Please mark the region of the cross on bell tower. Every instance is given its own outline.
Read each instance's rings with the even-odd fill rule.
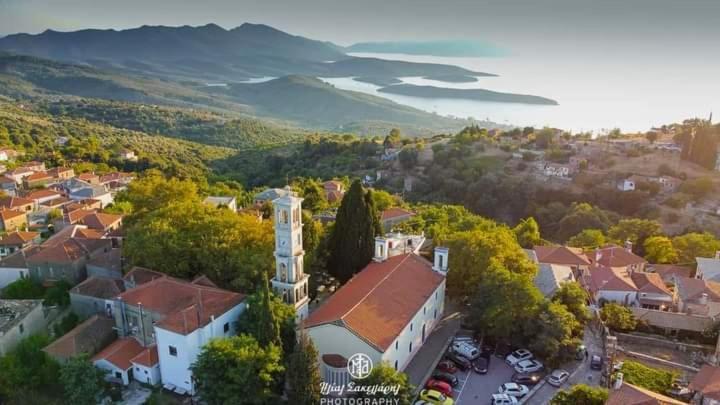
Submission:
[[[275,237],[275,249],[276,273],[271,282],[274,292],[282,297],[283,301],[294,306],[297,314],[297,322],[307,318],[309,301],[308,290],[309,275],[304,273],[303,263],[304,253],[302,239],[302,210],[301,206],[302,198],[298,198],[290,190],[289,186],[286,186],[287,195],[273,200]]]

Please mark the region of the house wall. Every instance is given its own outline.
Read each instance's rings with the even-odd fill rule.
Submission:
[[[160,368],[159,363],[152,367],[148,367],[137,363],[133,363],[133,378],[139,382],[148,384],[153,385],[158,385],[161,381]]]
[[[116,325],[119,335],[123,336],[133,336],[144,346],[148,346],[156,342],[154,323],[162,321],[163,317],[161,314],[151,311],[146,308],[141,308],[135,305],[131,305],[118,300],[113,300],[113,313]]]
[[[354,354],[361,353],[368,355],[374,364],[381,363],[383,354],[346,328],[335,324],[325,324],[306,328],[307,334],[313,342],[318,351],[318,363],[323,365],[322,356],[326,354],[338,354],[348,359]],[[327,374],[323,367],[321,374],[324,379]]]
[[[187,335],[177,333],[155,326],[155,334],[157,342],[161,379],[163,384],[169,383],[195,394],[190,367],[196,360],[203,346],[213,338],[227,337],[234,336],[236,332],[235,324],[239,316],[244,312],[246,304],[240,303],[208,324],[203,328],[198,329]],[[176,349],[176,355],[170,355],[170,345]],[[224,332],[224,324],[228,324],[228,332]]]
[[[42,263],[32,263],[28,264],[31,277],[39,281],[56,280],[65,280],[73,285],[77,284],[86,278],[85,267],[86,260],[84,256],[72,263],[52,263],[48,262]]]
[[[18,268],[0,267],[0,289],[4,288],[11,283],[21,278],[29,277],[29,270],[26,268]]]
[[[442,317],[444,308],[444,301],[445,281],[442,283],[419,310],[393,343],[382,355],[382,360],[387,362],[391,366],[399,370],[404,370],[414,356],[420,349],[429,335]],[[425,329],[425,335],[423,339],[423,326]],[[412,342],[412,350],[409,349]]]
[[[120,369],[113,364],[104,359],[99,359],[94,362],[94,365],[99,368],[108,372],[106,379],[116,378],[122,381],[123,385],[128,385],[130,381],[129,378],[128,371]]]
[[[596,294],[596,303],[603,299],[608,302],[614,302],[622,305],[637,306],[637,292],[623,291],[601,290]]]
[[[2,229],[9,232],[24,228],[27,223],[27,219],[26,215],[19,215],[19,216],[12,218],[6,220],[0,221],[1,226],[2,224]]]
[[[120,270],[116,271],[100,266],[90,264],[86,264],[87,277],[94,277],[114,279],[122,279],[122,273]]]
[[[43,333],[47,331],[47,321],[41,303],[38,303],[23,319],[22,321],[0,336],[0,356],[3,356],[16,347],[20,341],[34,334]]]
[[[72,311],[82,319],[87,318],[95,314],[107,315],[108,313],[107,305],[110,305],[110,310],[112,314],[113,301],[95,297],[78,294],[70,292],[70,298]]]

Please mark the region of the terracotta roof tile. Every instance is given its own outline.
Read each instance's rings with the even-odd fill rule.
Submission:
[[[672,282],[674,277],[690,277],[693,272],[692,268],[687,266],[683,266],[668,264],[669,265],[657,264],[653,264],[651,269],[655,272],[660,275],[664,282]]]
[[[144,349],[134,338],[128,337],[124,338],[119,338],[99,353],[92,358],[92,362],[104,359],[122,370],[126,370],[132,367],[131,360],[140,354]]]
[[[25,178],[26,181],[30,181],[41,180],[51,179],[51,177],[47,172],[39,171],[41,172],[36,172],[26,177]]]
[[[410,211],[397,207],[392,207],[394,208],[389,208],[385,210],[381,213],[381,219],[383,221],[406,216],[414,216],[415,214],[414,212]]]
[[[67,359],[82,353],[87,353],[92,356],[107,343],[108,339],[115,339],[116,334],[113,328],[116,325],[114,319],[97,315],[93,315],[66,334],[59,338],[42,350],[55,358]]]
[[[4,197],[0,199],[0,207],[11,209],[18,207],[29,205],[33,205],[35,202],[29,199],[20,197]]]
[[[156,366],[159,362],[159,358],[158,354],[157,345],[153,345],[148,347],[130,361],[133,363],[141,365],[147,367],[152,367]]]
[[[602,290],[609,291],[624,291],[635,292],[637,289],[629,275],[625,270],[603,266],[594,265],[589,268],[590,278],[590,290],[595,293]]]
[[[637,288],[639,292],[662,294],[665,294],[671,296],[672,292],[666,287],[664,282],[659,274],[635,271],[637,272],[632,272],[631,279]]]
[[[712,399],[720,402],[720,368],[709,365],[703,365],[699,371],[691,381],[689,387],[690,390],[701,392],[705,398]]]
[[[137,286],[141,285],[159,278],[166,277],[164,273],[159,272],[149,269],[141,267],[135,266],[123,277],[124,280],[132,282]]]
[[[71,289],[70,292],[76,294],[98,298],[107,299],[112,299],[124,292],[124,283],[120,280],[96,277],[89,277],[84,281]]]
[[[122,220],[123,216],[121,215],[104,213],[100,212],[92,212],[91,214],[82,216],[78,221],[78,223],[85,225],[92,229],[101,230],[105,231],[109,228],[114,226]]]
[[[357,274],[310,315],[306,321],[306,328],[329,323],[341,323],[361,338],[382,351],[387,349],[445,279],[442,275],[432,270],[432,264],[423,258],[413,254],[405,254],[392,257],[381,263],[373,262]]]
[[[40,233],[34,232],[14,231],[0,238],[0,245],[6,246],[10,246],[23,245],[31,241],[40,236]]]
[[[52,197],[57,198],[61,197],[61,194],[53,190],[47,189],[43,189],[39,190],[36,190],[31,192],[26,195],[25,196],[26,199],[34,200],[44,198]]]
[[[608,399],[605,403],[605,405],[686,405],[686,404],[677,400],[649,390],[633,385],[627,383],[623,383],[620,389],[612,390],[610,391]]]
[[[26,215],[26,212],[17,210],[7,209],[1,209],[0,212],[0,218],[2,218],[2,220],[7,220],[15,218]]]
[[[534,246],[533,250],[534,250],[538,260],[541,263],[576,266],[589,265],[590,261],[584,255],[581,249],[573,248],[565,246]]]
[[[596,262],[600,265],[614,267],[626,267],[632,265],[642,264],[647,263],[647,261],[622,247],[614,246],[610,246],[600,249],[598,249],[588,255],[588,259],[592,262]]]

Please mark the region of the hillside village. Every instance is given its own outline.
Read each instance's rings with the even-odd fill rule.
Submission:
[[[252,394],[265,404],[347,396],[333,388],[353,384],[397,384],[400,404],[441,396],[462,405],[480,398],[502,403],[558,401],[585,391],[609,404],[713,403],[720,378],[717,319],[720,314],[720,240],[710,233],[692,229],[683,217],[695,213],[695,225],[715,216],[712,195],[699,186],[716,187],[713,173],[679,159],[676,143],[655,140],[574,140],[552,135],[569,163],[552,163],[547,150],[518,148],[515,141],[488,141],[489,131],[482,130],[468,139],[463,133],[435,138],[419,149],[420,142],[387,135],[378,159],[385,165],[359,179],[287,177],[286,187],[246,190],[221,181],[201,186],[188,179],[168,178],[154,169],[143,173],[75,171],[72,167],[51,167],[10,147],[0,150],[6,168],[2,175],[0,259],[0,361],[8,381],[41,366],[71,377],[74,369],[93,374],[98,401],[142,404],[151,401],[223,403]],[[477,215],[460,206],[413,201],[440,156],[460,144],[502,163],[507,176],[525,179],[528,174],[555,191],[580,192],[589,177],[601,179],[604,190],[645,197],[663,206],[657,219],[622,216],[590,204],[572,204],[552,231],[530,216],[511,227]],[[221,352],[241,351],[223,361],[234,370],[268,369],[268,376],[240,382],[216,363]],[[365,353],[377,370],[368,381],[352,375],[355,354]],[[55,378],[43,401],[72,391]],[[25,382],[0,389],[14,403],[13,391],[27,395]],[[658,155],[675,175],[652,173]],[[666,202],[679,194],[695,199],[675,209]],[[642,155],[608,166],[609,161],[638,148]],[[23,364],[20,355],[34,352],[39,360]],[[123,149],[117,159],[135,160],[134,152]],[[249,348],[259,357],[245,358],[240,352]],[[314,389],[299,393],[299,384],[310,384]],[[708,177],[710,185],[687,186]],[[631,170],[633,158],[647,164]]]

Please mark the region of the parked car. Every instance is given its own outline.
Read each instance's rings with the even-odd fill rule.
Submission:
[[[511,366],[511,367],[524,360],[531,360],[534,356],[530,351],[526,349],[518,349],[509,354],[506,358],[506,363]]]
[[[512,377],[511,376],[511,381],[519,384],[528,385],[535,385],[541,381],[543,377],[543,373],[539,372],[533,372],[529,373],[514,373]]]
[[[493,394],[492,397],[491,405],[516,405],[518,402],[517,398],[514,397],[506,394]]]
[[[442,381],[447,383],[454,387],[458,385],[458,379],[452,374],[445,372],[440,371],[436,371],[432,376],[433,379]]]
[[[429,379],[424,387],[427,389],[434,390],[440,392],[449,397],[452,397],[452,386],[448,383],[444,381],[433,379]]]
[[[477,359],[472,362],[472,367],[475,372],[479,374],[485,374],[488,372],[489,366],[489,358],[482,357],[478,357]]]
[[[459,369],[464,371],[472,368],[472,364],[470,360],[459,354],[451,351],[447,351],[449,352],[445,355],[446,359],[451,360]]]
[[[428,402],[434,405],[453,405],[454,401],[450,398],[440,392],[433,390],[422,390],[420,394],[420,399]]]
[[[536,360],[523,360],[516,364],[514,368],[516,372],[521,373],[526,373],[538,371],[542,370],[544,368],[543,364]]]
[[[506,394],[515,397],[520,398],[524,396],[529,392],[529,388],[524,385],[511,382],[503,384],[499,387],[498,392],[502,394]]]
[[[449,360],[444,360],[440,362],[439,362],[437,366],[437,369],[441,371],[453,374],[457,371],[457,367],[454,362],[453,362]]]
[[[549,384],[556,387],[560,387],[566,381],[567,381],[570,375],[567,371],[560,369],[555,370],[548,376],[547,380]]]
[[[453,353],[459,354],[466,358],[470,360],[474,360],[479,357],[480,353],[477,347],[470,343],[461,341],[459,342],[452,342],[451,349]]]
[[[591,358],[590,368],[594,370],[602,370],[602,367],[603,363],[602,358],[598,355],[593,355]]]

